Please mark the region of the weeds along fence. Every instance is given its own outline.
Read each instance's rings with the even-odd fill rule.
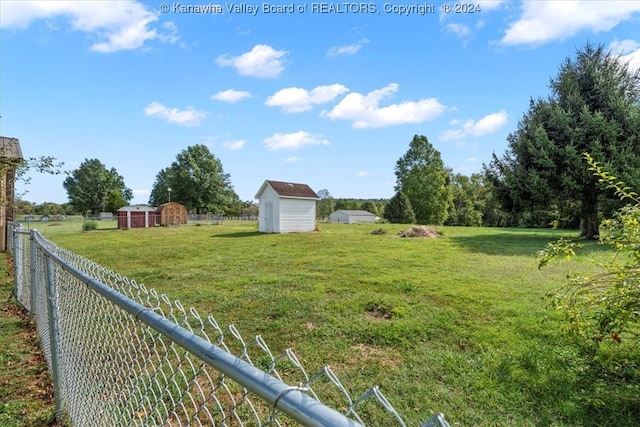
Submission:
[[[180,303],[60,247],[42,237],[36,230],[26,230],[18,224],[11,224],[10,245],[14,258],[15,272],[15,296],[35,319],[40,340],[54,383],[57,417],[73,426],[240,426],[295,425],[318,426],[405,425],[402,418],[376,386],[354,399],[328,366],[310,376],[290,348],[275,356],[259,335],[246,342],[233,325],[223,329],[212,316],[202,317],[193,309],[186,309]],[[448,427],[442,414],[437,414],[422,423],[422,427]]]

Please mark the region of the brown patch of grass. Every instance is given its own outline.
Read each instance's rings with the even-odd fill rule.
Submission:
[[[381,366],[396,368],[401,362],[402,358],[399,353],[385,349],[378,348],[362,344],[358,344],[351,347],[357,355],[355,358],[363,362],[377,364]]]
[[[392,318],[392,314],[390,312],[386,312],[382,310],[377,310],[373,310],[367,311],[366,316],[372,319],[384,319],[388,320]]]
[[[304,325],[305,328],[309,330],[311,330],[315,329],[315,325],[311,322],[306,322]]]

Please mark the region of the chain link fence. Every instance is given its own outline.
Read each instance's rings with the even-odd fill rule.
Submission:
[[[309,375],[290,348],[275,356],[260,335],[246,341],[233,325],[222,328],[212,316],[203,317],[194,309],[187,309],[180,303],[60,247],[45,239],[35,230],[28,231],[13,223],[9,248],[14,255],[16,299],[35,317],[38,332],[55,388],[57,416],[74,426],[281,426],[296,425],[315,426],[406,425],[401,417],[376,386],[354,399],[328,366]],[[449,427],[441,413],[423,422],[422,427]]]

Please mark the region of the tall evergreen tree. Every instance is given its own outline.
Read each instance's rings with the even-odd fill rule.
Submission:
[[[406,195],[399,190],[389,201],[384,210],[384,216],[390,223],[409,224],[414,224],[416,220],[410,201]]]
[[[617,56],[605,51],[603,46],[595,47],[589,44],[577,52],[575,59],[568,58],[561,64],[558,75],[550,81],[551,94],[548,98],[531,99],[529,110],[520,121],[516,130],[508,138],[508,149],[501,159],[494,154],[485,172],[505,210],[517,218],[528,218],[533,222],[544,223],[552,219],[551,211],[566,213],[566,207],[573,207],[574,223],[580,222],[582,236],[592,238],[598,234],[598,215],[608,215],[620,205],[610,190],[603,188],[588,170],[582,156],[586,152],[634,188],[640,187],[640,70],[633,71]]]
[[[424,224],[442,225],[447,217],[448,208],[451,203],[451,196],[448,185],[448,171],[445,167],[440,154],[429,142],[427,137],[415,135],[406,154],[396,162],[395,172],[397,180],[395,190],[404,193],[409,200],[415,214],[416,222]]]

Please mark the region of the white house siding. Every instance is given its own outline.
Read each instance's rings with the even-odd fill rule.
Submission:
[[[259,215],[258,222],[260,232],[269,233],[307,232],[315,230],[316,201],[320,199],[315,192],[305,184],[300,184],[266,180],[258,191],[255,197],[259,199]]]
[[[280,199],[274,190],[270,187],[266,186],[259,199],[259,232],[270,232],[277,233],[281,232],[280,227]],[[267,224],[266,211],[267,213],[266,204],[268,203],[272,203],[272,213],[271,224]]]
[[[316,200],[295,199],[287,198],[281,198],[279,210],[280,214],[279,223],[279,232],[283,233],[292,232],[305,232],[315,230]]]
[[[348,216],[346,213],[339,211],[335,211],[329,215],[329,219],[333,222],[344,223],[348,223]]]
[[[342,223],[346,224],[365,223],[375,223],[375,215],[360,215],[357,213],[342,211],[336,211],[330,215],[330,220],[334,222]]]
[[[349,223],[371,223],[375,222],[375,216],[364,216],[350,215],[349,218]]]

